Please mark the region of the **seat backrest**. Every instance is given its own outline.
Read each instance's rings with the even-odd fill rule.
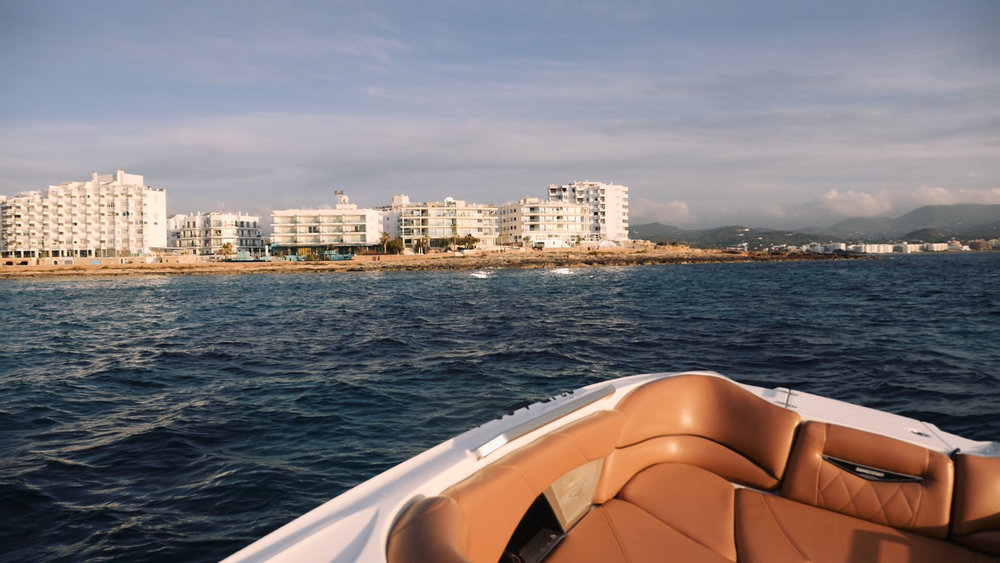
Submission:
[[[584,465],[605,458],[611,451],[621,428],[622,416],[614,411],[603,411],[591,415],[557,430],[502,458],[437,496],[418,500],[395,523],[389,537],[387,557],[389,563],[406,562],[441,562],[466,561],[495,563],[499,559],[522,517],[537,498],[564,475]]]
[[[626,417],[615,450],[606,462],[597,497],[599,503],[613,497],[630,478],[643,469],[657,463],[678,462],[699,466],[733,481],[763,489],[775,489],[783,475],[795,431],[800,419],[797,413],[770,403],[729,380],[712,376],[689,374],[656,381],[638,388],[621,401],[616,409]]]
[[[855,517],[936,538],[944,538],[948,530],[955,468],[947,455],[891,438],[851,428],[819,422],[806,422],[799,428],[781,489],[782,494],[791,499]]]
[[[955,467],[955,480],[953,506],[951,524],[951,535],[953,540],[981,550],[1000,558],[1000,458],[958,454],[954,457]]]

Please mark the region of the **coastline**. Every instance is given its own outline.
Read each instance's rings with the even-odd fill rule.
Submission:
[[[823,260],[846,260],[867,259],[871,257],[801,253],[774,254],[766,252],[741,252],[693,249],[685,247],[590,250],[564,249],[546,251],[504,252],[480,252],[470,255],[447,253],[423,255],[362,255],[349,261],[319,262],[214,262],[90,265],[43,266],[0,266],[0,279],[106,277],[157,275],[223,275],[323,273],[350,272],[563,268],[711,263],[772,262]]]

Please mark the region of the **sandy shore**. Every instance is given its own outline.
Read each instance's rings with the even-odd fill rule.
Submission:
[[[625,266],[667,264],[799,261],[804,260],[850,259],[854,257],[797,253],[779,254],[690,249],[685,247],[658,247],[639,249],[579,250],[562,250],[515,252],[487,252],[464,256],[447,253],[424,255],[400,255],[358,256],[349,261],[329,262],[198,262],[194,263],[51,266],[0,266],[0,278],[14,278],[159,275],[207,275],[311,273],[374,271],[479,270],[494,268],[572,268],[602,266]]]

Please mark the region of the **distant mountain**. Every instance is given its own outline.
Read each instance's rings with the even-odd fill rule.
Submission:
[[[899,230],[908,231],[918,228],[936,228],[952,231],[958,234],[964,234],[989,224],[1000,222],[1000,205],[957,204],[959,205],[941,205],[921,207],[894,220],[894,224]]]
[[[924,229],[936,229],[950,232],[957,236],[971,234],[1000,222],[1000,205],[959,204],[955,205],[938,205],[921,207],[897,218],[853,218],[842,221],[829,228],[830,233],[848,239],[905,238],[905,234]]]
[[[950,231],[930,227],[921,229],[904,234],[901,238],[909,242],[916,243],[918,242],[933,243],[947,242],[955,238],[956,234]]]
[[[847,239],[858,238],[878,238],[894,236],[898,231],[894,224],[894,220],[889,218],[869,218],[859,217],[844,220],[828,228],[827,232]]]
[[[980,227],[969,231],[967,236],[971,238],[989,239],[1000,238],[1000,220],[991,224]]]
[[[674,226],[657,223],[648,223],[650,224],[637,225],[629,228],[629,237],[635,240],[647,240],[659,242],[680,242],[692,232]]]
[[[830,227],[810,227],[791,231],[737,226],[689,230],[658,223],[640,224],[629,228],[630,239],[665,243],[682,243],[701,248],[721,248],[740,245],[745,242],[750,249],[786,244],[799,246],[814,242],[875,242],[897,240],[937,242],[958,238],[1000,238],[1000,205],[959,204],[921,207],[897,218],[849,218]]]

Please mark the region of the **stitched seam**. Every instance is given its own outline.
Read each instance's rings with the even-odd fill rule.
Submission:
[[[820,446],[819,451],[815,456],[818,458],[815,473],[815,482],[813,490],[813,495],[814,493],[812,504],[815,505],[820,505],[821,494],[820,487],[820,480],[824,462],[822,458],[822,453],[826,450],[827,432],[827,428],[822,426],[823,430],[822,442]]]
[[[631,559],[626,549],[623,542],[615,525],[613,520],[603,511],[599,511],[601,515],[607,523],[610,528],[624,560],[629,563]]]
[[[913,516],[910,527],[915,529],[918,524],[918,519],[925,496],[923,486],[917,492],[916,505],[913,512]],[[926,481],[928,476],[931,462],[931,455],[929,450],[925,454],[925,462],[922,476],[924,476]],[[949,508],[949,516],[950,514],[950,506]]]
[[[771,505],[769,498],[765,496],[761,499],[779,529],[784,535],[789,544],[797,551],[804,561],[810,561],[810,559],[799,545],[794,540],[781,521]]]
[[[666,522],[639,506],[632,503],[629,503],[650,516],[655,520],[674,530],[683,536],[700,545],[701,545],[710,551],[718,554],[722,557],[722,554],[717,552],[716,550],[697,539],[687,534],[683,531]]]
[[[661,438],[684,437],[692,437],[699,438],[723,447],[729,451],[738,455],[747,461],[753,466],[759,469],[768,476],[775,479],[779,479],[773,472],[765,467],[755,459],[751,458],[745,453],[727,444],[703,435],[687,433],[678,433],[676,434],[664,434],[649,437],[633,443],[622,445],[616,445],[615,450],[623,450]]]

